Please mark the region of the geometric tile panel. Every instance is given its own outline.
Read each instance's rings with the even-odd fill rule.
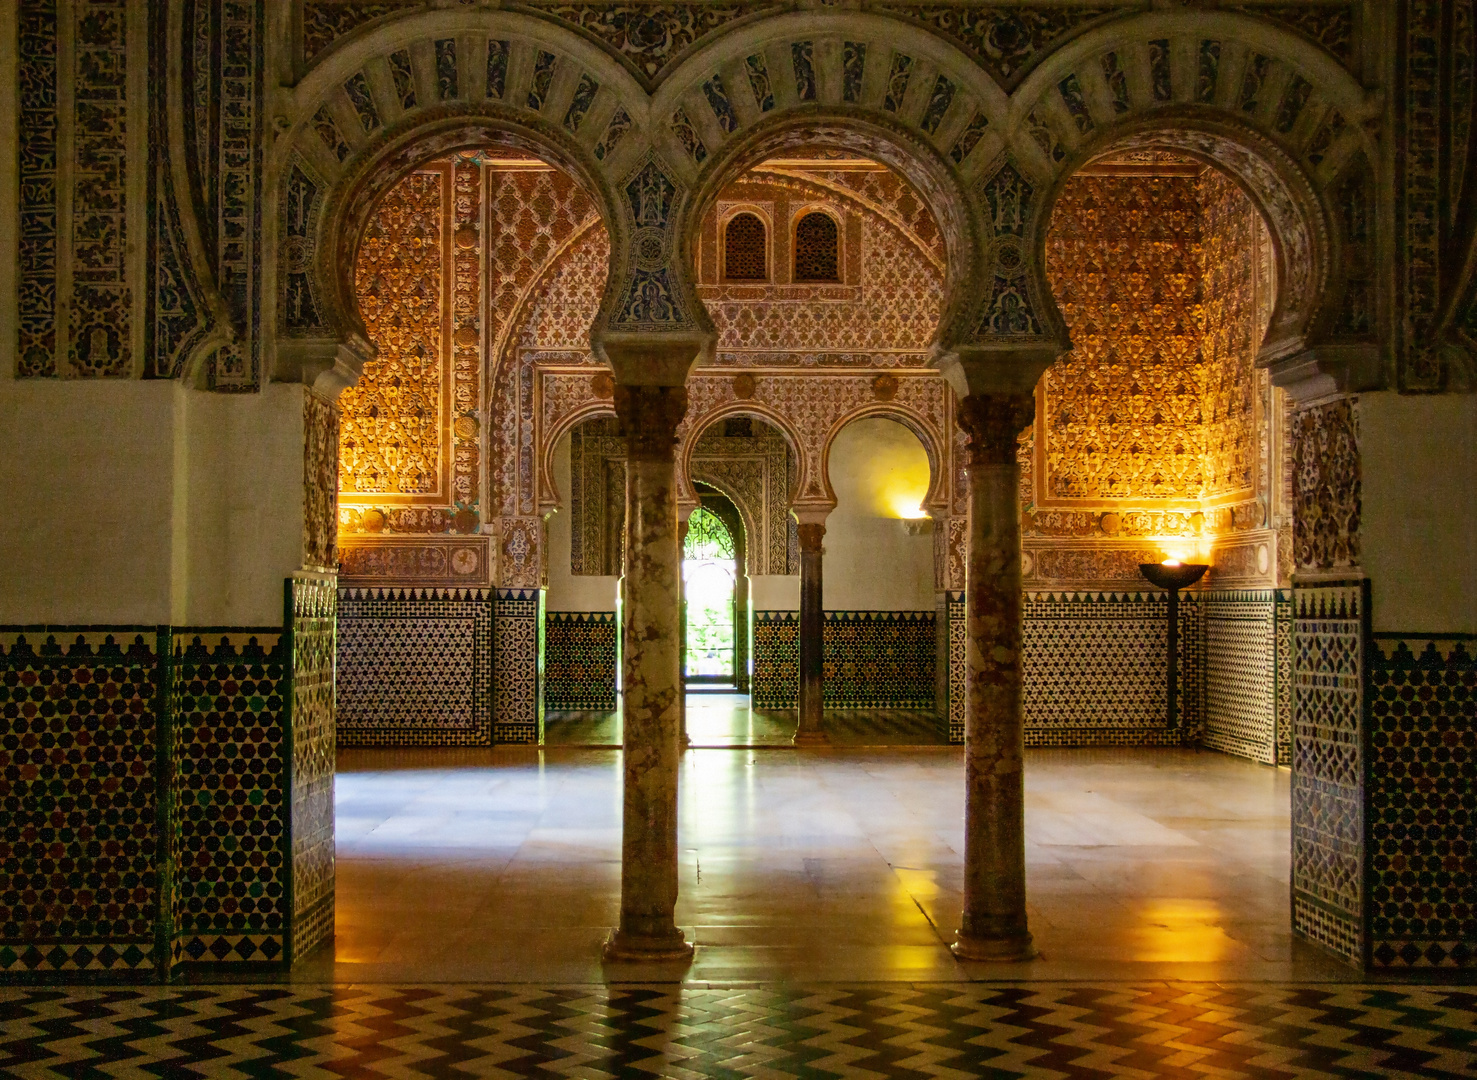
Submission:
[[[494,602],[490,588],[386,588],[339,588],[337,616],[337,741],[343,746],[491,745],[492,732]]]
[[[0,968],[9,979],[23,972],[88,971],[145,971],[152,977],[157,960],[155,931],[161,901],[156,859],[159,831],[156,755],[159,741],[162,668],[157,627],[0,629],[0,844]]]
[[[287,647],[281,628],[175,630],[172,643],[174,824],[169,840],[174,862],[172,966],[191,964],[282,962],[288,927],[288,823],[284,694],[290,690]]]
[[[935,704],[935,683],[936,617],[934,612],[826,611],[823,626],[824,660],[824,707],[830,709],[933,709]]]
[[[617,707],[616,692],[617,641],[618,631],[615,612],[580,613],[548,612],[545,619],[544,682],[544,705],[546,709],[612,711]]]
[[[796,708],[798,699],[798,652],[799,630],[798,613],[791,611],[755,611],[753,627],[753,656],[752,707],[757,710],[775,710]]]
[[[1362,963],[1366,946],[1363,871],[1365,848],[1363,733],[1363,652],[1368,636],[1368,583],[1362,580],[1294,586],[1294,686],[1291,811],[1292,885],[1295,930],[1338,950],[1349,962]],[[1333,937],[1311,920],[1313,909],[1358,929],[1356,934]]]
[[[824,673],[824,707],[830,709],[888,708],[905,709],[934,709],[935,685],[936,614],[931,611],[918,612],[826,611],[823,623]],[[797,706],[799,621],[794,611],[755,611],[754,615],[753,708],[763,710],[793,709]]]
[[[1165,593],[1068,593],[1027,592],[1024,604],[1023,688],[1027,746],[1136,745],[1177,745],[1193,737],[1192,723],[1198,707],[1195,621],[1199,614],[1190,598],[1181,596],[1180,729],[1166,728],[1167,664],[1167,606]]]
[[[537,743],[541,739],[543,705],[540,700],[540,675],[543,611],[543,590],[497,589],[492,638],[493,675],[493,740],[498,743]]]
[[[1278,590],[1274,617],[1276,686],[1276,729],[1277,765],[1288,767],[1292,765],[1294,683],[1294,605],[1291,590]]]
[[[1477,853],[1473,832],[1477,817],[1477,640],[1465,635],[1428,636],[1380,634],[1369,652],[1368,703],[1368,892],[1371,964],[1377,968],[1447,967],[1471,969],[1477,966]]]
[[[289,579],[292,653],[290,730],[291,760],[291,960],[304,956],[333,936],[335,903],[334,773],[336,768],[334,699],[336,583],[332,578],[300,574]]]
[[[1205,680],[1203,744],[1220,751],[1267,764],[1277,764],[1276,691],[1275,591],[1201,593],[1205,624]]]
[[[1082,984],[961,982],[949,984],[826,984],[789,986],[499,985],[382,986],[244,985],[127,988],[105,993],[10,988],[0,998],[0,1070],[17,1075],[448,1077],[452,1076],[641,1077],[1132,1077],[1471,1076],[1477,1061],[1473,1040],[1477,999],[1465,988],[1323,984],[1319,985],[1154,983]]]
[[[950,743],[963,744],[965,740],[967,677],[967,618],[963,592],[951,591],[947,594],[948,630],[948,733]]]

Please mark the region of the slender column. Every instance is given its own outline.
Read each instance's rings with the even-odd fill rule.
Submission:
[[[959,403],[959,423],[969,437],[970,517],[966,593],[967,623],[967,692],[965,749],[966,799],[963,915],[954,953],[967,960],[1026,960],[1034,953],[1026,915],[1023,766],[1024,722],[1022,694],[1022,580],[1017,436],[1033,416],[1033,398],[1029,393],[968,395]]]
[[[798,525],[801,571],[800,593],[798,726],[794,741],[798,744],[827,744],[828,740],[823,727],[824,669],[824,626],[822,580],[825,526],[822,520],[801,520]]]
[[[681,705],[680,638],[680,581],[675,464],[675,432],[687,408],[686,388],[616,385],[614,406],[628,445],[624,685],[623,818],[621,924],[605,946],[606,959],[669,959],[690,956],[692,949],[673,920],[678,890],[677,797]]]
[[[677,532],[679,603],[679,716],[680,744],[684,749],[692,745],[687,726],[685,676],[687,655],[687,612],[683,571],[683,554],[690,523],[690,515],[697,506],[684,506],[679,503]]]

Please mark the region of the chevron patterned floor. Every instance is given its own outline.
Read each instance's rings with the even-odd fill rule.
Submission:
[[[638,986],[197,986],[146,988],[0,988],[0,1074],[21,1077],[670,1077],[674,1078],[1031,1077],[1471,1077],[1477,1074],[1477,995],[1470,990],[1356,985],[927,985],[863,984],[787,988]]]

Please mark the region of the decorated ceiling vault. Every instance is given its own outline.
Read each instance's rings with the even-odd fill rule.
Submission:
[[[4,229],[15,253],[0,278],[0,470],[22,503],[0,523],[10,570],[0,596],[0,715],[18,749],[126,711],[158,745],[78,744],[88,767],[126,768],[141,841],[137,918],[70,914],[11,889],[0,908],[0,969],[170,971],[194,963],[287,963],[332,932],[333,740],[464,745],[538,740],[548,516],[570,506],[553,464],[561,438],[619,423],[630,504],[653,512],[627,529],[623,612],[636,637],[650,746],[676,744],[674,524],[720,476],[725,439],[764,439],[764,495],[741,512],[748,553],[776,577],[819,565],[836,433],[860,417],[894,419],[916,435],[931,469],[921,509],[934,519],[936,704],[975,751],[985,716],[1046,745],[1202,742],[1293,767],[1293,921],[1301,934],[1367,967],[1471,966],[1470,863],[1445,830],[1472,786],[1470,693],[1473,668],[1477,311],[1477,0],[1012,0],[924,3],[497,3],[474,0],[15,0],[0,16],[13,93],[0,97]],[[1169,731],[1159,704],[1167,647],[1162,595],[1140,587],[1136,564],[1170,554],[1210,561],[1205,587],[1182,608],[1186,725]],[[208,776],[250,793],[248,875],[220,854]],[[25,840],[36,884],[63,872],[109,890],[107,866],[80,844]],[[6,796],[42,831],[66,767],[39,752]],[[974,768],[968,804],[1018,819],[1022,803]],[[616,562],[604,524],[579,533],[584,572]],[[106,686],[115,703],[55,692],[49,714],[30,695],[41,685]],[[675,806],[676,757],[666,755],[656,789]],[[677,866],[659,843],[634,865]]]

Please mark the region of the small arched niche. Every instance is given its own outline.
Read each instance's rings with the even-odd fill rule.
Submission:
[[[901,423],[878,415],[852,420],[834,436],[827,455],[827,473],[837,501],[825,524],[824,603],[828,611],[926,612],[935,606],[932,523],[922,506],[931,486],[931,469],[928,455],[918,435]]]
[[[741,211],[730,218],[724,228],[723,241],[723,280],[731,282],[766,282],[769,278],[768,230],[763,220],[752,211]]]
[[[797,283],[838,283],[841,279],[840,229],[837,220],[832,215],[820,210],[808,210],[797,218],[794,229],[793,256],[793,280]]]

